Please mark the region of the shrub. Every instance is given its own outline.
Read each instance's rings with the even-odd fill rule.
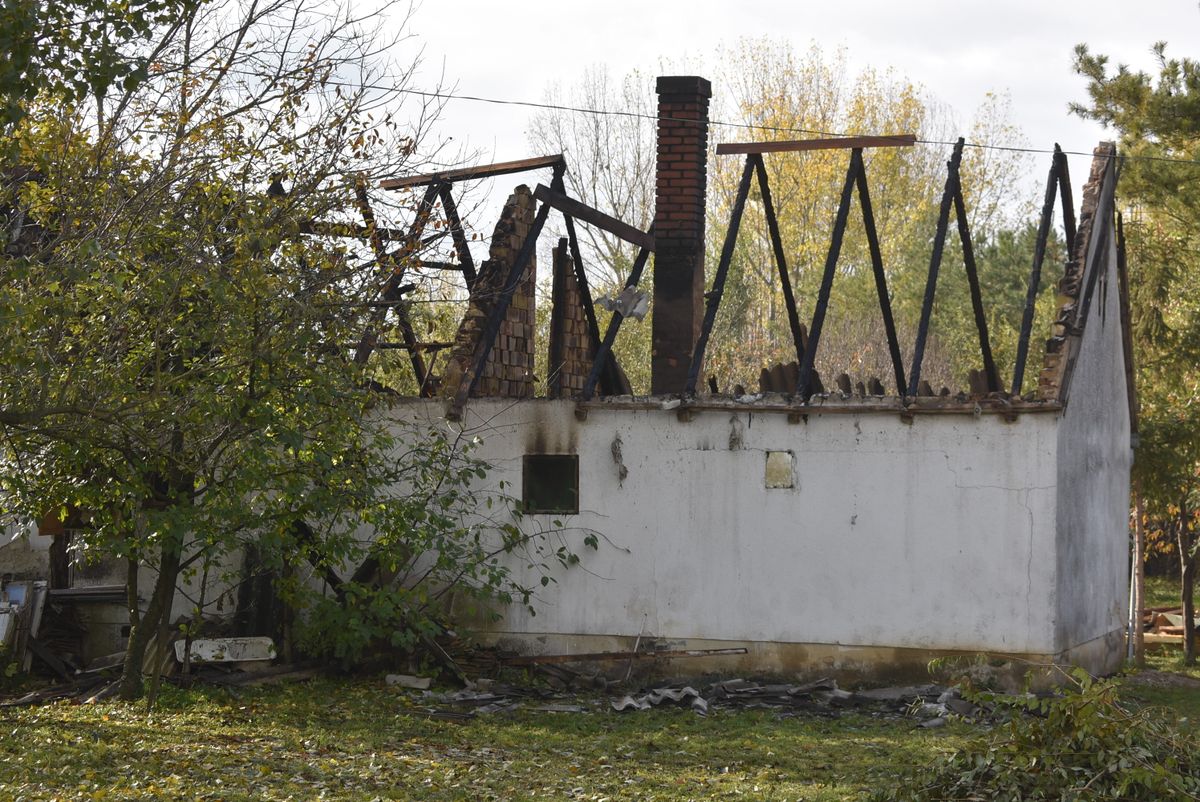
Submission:
[[[1077,669],[1071,676],[1074,687],[1061,696],[1045,698],[978,693],[967,694],[975,703],[989,706],[1008,720],[996,731],[971,743],[935,768],[932,777],[917,776],[874,794],[872,802],[953,800],[998,802],[1116,800],[1200,799],[1200,765],[1195,738],[1174,728],[1165,718],[1152,709],[1131,710],[1119,702],[1113,682],[1092,680],[1087,673]]]

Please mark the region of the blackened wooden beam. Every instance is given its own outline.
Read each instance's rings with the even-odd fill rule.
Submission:
[[[915,343],[908,388],[919,387],[921,370],[936,288],[937,279],[947,234],[950,210],[952,205],[955,179],[962,156],[965,140],[960,137],[954,147],[948,166],[948,171],[940,207],[933,247]]]
[[[858,149],[870,147],[908,147],[916,144],[916,136],[912,134],[894,135],[821,138],[786,141],[720,143],[715,150],[718,155],[746,154],[758,154],[776,152],[790,152],[829,149]]]
[[[984,376],[990,392],[996,392],[1001,389],[998,375],[990,345],[987,323],[973,247],[961,184],[960,172],[954,170],[954,203],[956,220],[968,282],[973,312],[978,333]]]
[[[450,226],[450,231],[453,238],[459,261],[459,267],[463,273],[465,282],[468,289],[472,287],[476,278],[476,273],[473,259],[461,220],[453,197],[452,186],[446,182],[439,186],[439,196],[441,200],[444,213]]]
[[[645,659],[653,660],[732,655],[745,655],[748,649],[741,647],[728,648],[699,649],[685,650],[649,650],[645,651],[607,652],[548,655],[522,655],[500,658],[501,664],[514,666],[556,664],[579,662],[599,662],[603,661]]]
[[[391,190],[418,187],[440,182],[452,182],[493,177],[549,167],[559,168],[566,163],[561,153],[553,155],[490,164],[384,180],[380,182],[380,189]]]
[[[835,221],[831,242],[817,299],[813,319],[808,338],[808,344],[801,364],[797,387],[796,400],[800,403],[806,403],[810,395],[810,387],[814,386],[814,365],[823,325],[828,306],[832,285],[846,227],[851,199],[861,161],[854,158],[852,153]]]
[[[416,249],[423,248],[428,245],[442,239],[450,233],[448,229],[442,229],[426,236],[419,240],[419,244],[413,244],[409,246]]]
[[[857,187],[872,264],[877,292],[896,383],[897,393],[900,397],[907,395],[906,385],[899,343],[892,311],[880,246],[861,149],[855,149],[852,153],[852,158],[858,161],[857,176]]]
[[[1015,399],[1021,393],[1028,354],[1028,350],[1036,308],[1036,301],[1040,289],[1041,273],[1052,223],[1057,188],[1060,180],[1060,153],[1057,147],[1048,176],[1035,247],[1016,353],[1013,377],[1010,392]]]
[[[1068,254],[1073,254],[1077,230],[1077,224],[1067,157],[1056,142],[1055,149],[1055,155],[1059,168],[1059,190],[1062,204],[1064,232]]]
[[[307,235],[347,238],[366,239],[376,235],[386,241],[404,241],[409,234],[401,230],[387,227],[371,227],[364,224],[323,221],[311,221],[300,224],[299,233]]]
[[[623,240],[651,251],[654,251],[654,238],[640,230],[548,187],[539,183],[534,192],[534,198],[557,209],[564,214],[578,219],[609,232]]]
[[[376,234],[371,236],[370,243],[376,258],[383,267],[390,269],[390,273],[379,293],[384,302],[399,300],[401,296],[399,290],[403,281],[406,259],[410,255],[428,220],[438,188],[438,184],[432,184],[426,190],[404,243],[399,251],[389,254],[382,238]],[[429,374],[423,357],[417,346],[417,340],[404,306],[397,305],[393,307],[404,344],[409,347],[410,360],[420,393],[424,397],[430,394]],[[358,364],[365,364],[379,337],[379,332],[388,311],[386,307],[375,311],[356,351],[354,361]],[[358,206],[368,229],[375,230],[375,219],[365,183],[360,181],[355,188]]]
[[[585,314],[593,355],[600,353],[602,343],[598,321],[575,226],[574,219],[570,214],[564,214],[564,222],[575,276],[582,306]],[[617,394],[628,391],[622,384],[621,376],[615,357],[610,350],[606,359],[603,363],[600,378],[600,385],[605,394]],[[562,173],[557,171],[552,180],[551,189],[561,194],[566,194]]]
[[[1126,242],[1123,227],[1122,214],[1117,212],[1117,260],[1120,315],[1127,396],[1131,432],[1136,434],[1139,430],[1139,407],[1135,377],[1136,376],[1132,338],[1131,315],[1129,299],[1128,272],[1126,257]]]
[[[463,272],[465,266],[459,263],[418,259],[416,260],[411,260],[410,264],[415,267],[429,269],[458,272]]]
[[[706,294],[706,306],[699,336],[695,345],[685,387],[685,395],[694,396],[707,344],[723,294],[726,280],[732,259],[738,233],[750,187],[752,177],[757,165],[762,158],[754,154],[747,157],[738,188],[720,259],[713,282],[712,290]]]
[[[596,386],[610,366],[615,370],[615,361],[610,354],[624,317],[619,311],[614,310],[602,341],[596,351],[590,372],[584,387],[582,396],[583,400],[592,400]],[[650,251],[642,247],[637,255],[625,284],[626,288],[637,287],[649,257]]]
[[[1102,183],[1095,216],[1092,223],[1093,236],[1089,238],[1089,244],[1094,241],[1095,247],[1086,263],[1086,284],[1075,321],[1075,326],[1080,329],[1086,324],[1097,281],[1109,243],[1110,231],[1115,227],[1114,214],[1115,189],[1117,181],[1117,159],[1111,156],[1108,161]]]
[[[755,154],[757,178],[766,221],[779,276],[795,350],[798,361],[802,361],[805,350],[803,328],[800,321],[787,263],[764,162],[760,154]]]
[[[564,215],[565,227],[568,235],[567,239],[575,277],[580,293],[581,304],[584,309],[593,356],[599,354],[602,344],[594,302],[589,287],[573,218],[569,215]],[[615,358],[610,356],[603,368],[601,385],[606,394],[616,393]]]

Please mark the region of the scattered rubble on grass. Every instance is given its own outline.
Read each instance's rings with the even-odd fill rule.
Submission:
[[[703,716],[715,711],[772,710],[780,717],[810,716],[835,717],[847,712],[878,717],[913,718],[924,728],[944,726],[952,717],[989,723],[997,718],[995,711],[964,699],[959,688],[936,685],[901,686],[851,691],[839,688],[835,680],[827,678],[801,684],[763,683],[742,679],[722,680],[697,688],[692,685],[670,685],[605,698],[588,697],[586,691],[572,691],[509,685],[496,682],[452,692],[425,691],[410,696],[413,714],[463,723],[481,715],[512,712],[521,709],[533,712],[566,713],[597,713],[609,710],[619,713],[634,713],[664,706],[690,709]]]

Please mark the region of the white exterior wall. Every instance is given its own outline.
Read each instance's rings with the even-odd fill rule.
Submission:
[[[11,525],[0,529],[0,576],[9,575],[19,579],[48,579],[50,537],[42,536],[38,533],[36,525],[21,527]]]
[[[470,401],[463,423],[484,441],[477,455],[496,466],[489,481],[505,480],[519,498],[525,453],[578,453],[580,465],[580,515],[540,517],[561,519],[584,566],[561,573],[535,604],[537,615],[510,608],[498,630],[531,635],[591,635],[980,651],[1047,655],[1056,651],[1055,611],[1057,417],[1053,412],[1022,415],[1012,424],[995,415],[919,415],[908,425],[893,412],[811,413],[806,423],[791,423],[781,412],[700,412],[686,423],[669,411],[591,408],[585,421],[576,420],[573,401]],[[764,479],[767,450],[793,451],[795,488],[766,489]],[[435,402],[407,402],[408,413],[434,421],[443,411]],[[603,534],[598,554],[581,545],[587,529]],[[612,443],[618,434],[627,477],[620,481]]]
[[[1105,668],[1116,669],[1122,657],[1120,644],[1127,614],[1128,593],[1129,481],[1132,456],[1123,351],[1115,237],[1110,235],[1107,258],[1098,263],[1105,272],[1099,277],[1068,391],[1068,399],[1058,430],[1058,578],[1056,636],[1060,651],[1079,650],[1082,645],[1100,641],[1093,649],[1109,653]]]

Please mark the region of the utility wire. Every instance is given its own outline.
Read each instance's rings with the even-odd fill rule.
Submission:
[[[390,86],[373,83],[357,83],[326,78],[320,84],[353,89],[366,89],[412,95],[441,100],[453,100],[558,111],[599,116],[610,116],[672,122],[697,122],[693,119],[664,117],[653,114],[623,110],[598,109],[545,102],[519,100]],[[776,133],[803,134],[832,138],[851,138],[859,134],[805,128],[710,120],[708,125],[739,129],[766,131]],[[966,147],[983,150],[1036,154],[1053,154],[1056,150],[1036,147],[965,142]],[[1132,161],[1151,161],[1200,166],[1200,160],[1158,156],[1118,154],[1117,158]],[[922,145],[955,146],[957,141],[918,138],[914,142]],[[233,68],[227,72],[260,78],[264,77],[261,73]],[[1076,150],[1061,150],[1063,154],[1087,157],[1098,155],[1091,152]]]
[[[550,103],[496,98],[490,97],[380,86],[368,84],[361,88],[395,92],[445,100],[457,100],[570,112],[603,116],[611,116],[675,122],[695,122],[695,119],[672,118],[632,111],[597,109]],[[857,134],[812,129],[710,120],[709,125],[722,127],[768,131],[778,133],[797,133],[834,138],[850,138]],[[1040,154],[1054,154],[1053,149],[965,142],[966,147],[987,150]],[[1156,156],[1118,155],[1123,159],[1167,162],[1200,166],[1200,161],[1196,160]],[[926,145],[951,146],[958,144],[953,141],[917,138],[915,143]],[[1072,150],[1062,150],[1066,155],[1093,156],[1091,152]]]

